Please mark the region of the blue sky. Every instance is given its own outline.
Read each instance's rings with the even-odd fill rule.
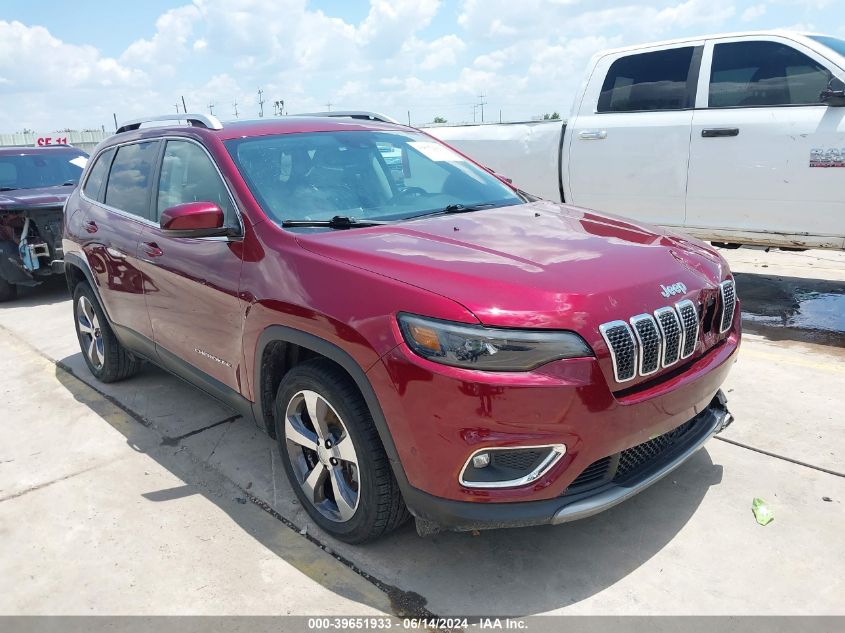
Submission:
[[[201,0],[124,2],[3,0],[0,4],[0,132],[112,126],[112,112],[122,119],[173,111],[183,94],[191,111],[207,111],[210,103],[220,118],[232,119],[236,100],[241,119],[257,116],[257,87],[264,89],[266,114],[272,114],[272,100],[284,99],[289,113],[324,109],[330,101],[335,109],[372,109],[406,121],[409,110],[413,124],[428,122],[438,115],[456,123],[481,116],[474,107],[483,92],[487,119],[519,120],[554,110],[567,113],[583,70],[592,53],[613,46],[707,33],[778,28],[817,31],[845,37],[845,4],[840,0],[506,0]]]

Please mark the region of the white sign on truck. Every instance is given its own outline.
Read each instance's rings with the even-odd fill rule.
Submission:
[[[775,32],[710,36],[605,51],[593,57],[568,121],[430,128],[426,130],[535,195],[679,229],[700,238],[720,242],[808,248],[845,248],[845,168],[845,122],[845,40],[825,36]]]

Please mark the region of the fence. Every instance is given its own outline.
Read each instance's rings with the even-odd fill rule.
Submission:
[[[84,151],[90,153],[97,144],[109,136],[111,134],[98,130],[91,131],[52,132],[50,133],[39,132],[35,132],[4,134],[0,134],[0,147],[5,146],[35,146],[39,137],[49,136],[55,138],[59,137],[63,138],[67,138],[67,143]]]

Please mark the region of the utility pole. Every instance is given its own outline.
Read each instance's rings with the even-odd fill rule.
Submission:
[[[238,105],[237,100],[234,100],[233,103],[233,114],[237,120],[238,117]]]
[[[473,104],[472,109],[473,107],[473,123],[477,122],[476,121],[476,116],[477,108],[480,107],[476,104]]]
[[[258,95],[259,113],[259,117],[263,118],[264,114],[263,106],[265,102],[263,98],[263,91],[259,86],[258,91]]]
[[[213,103],[209,103],[208,106],[209,112],[212,116],[214,114],[213,111],[214,104]]]
[[[330,101],[325,104],[328,112],[331,112],[331,106],[333,105]]]
[[[178,115],[179,111],[180,113],[179,104],[177,103],[173,105],[175,105],[176,112]]]
[[[285,104],[284,100],[274,100],[274,114],[281,117],[284,113],[284,108]]]
[[[487,102],[484,101],[485,96],[483,93],[479,95],[479,104],[478,104],[481,109],[481,121],[483,124],[484,120],[484,106]]]
[[[502,121],[502,111],[500,108],[499,113],[499,122],[501,125]]]
[[[184,113],[187,113],[187,110],[184,96],[182,94],[181,98],[183,110]]]
[[[407,113],[408,119],[408,126],[411,127],[411,119],[410,112],[408,109]]]
[[[116,118],[116,113],[113,113],[113,117],[115,126],[115,130],[117,130],[118,126],[117,117]]]

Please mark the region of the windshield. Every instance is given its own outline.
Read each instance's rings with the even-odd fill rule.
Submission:
[[[400,220],[439,211],[450,205],[494,207],[519,204],[523,202],[514,192],[495,177],[429,137],[414,133],[364,130],[289,134],[230,140],[227,149],[259,203],[271,219],[280,224],[287,220],[320,221],[340,216],[364,220]]]
[[[831,49],[845,58],[845,40],[828,36],[807,36],[811,39],[814,40]]]
[[[66,184],[77,184],[86,161],[86,156],[82,152],[76,153],[63,151],[59,153],[28,153],[23,151],[19,154],[7,155],[0,155],[0,190],[28,189],[58,186]]]

